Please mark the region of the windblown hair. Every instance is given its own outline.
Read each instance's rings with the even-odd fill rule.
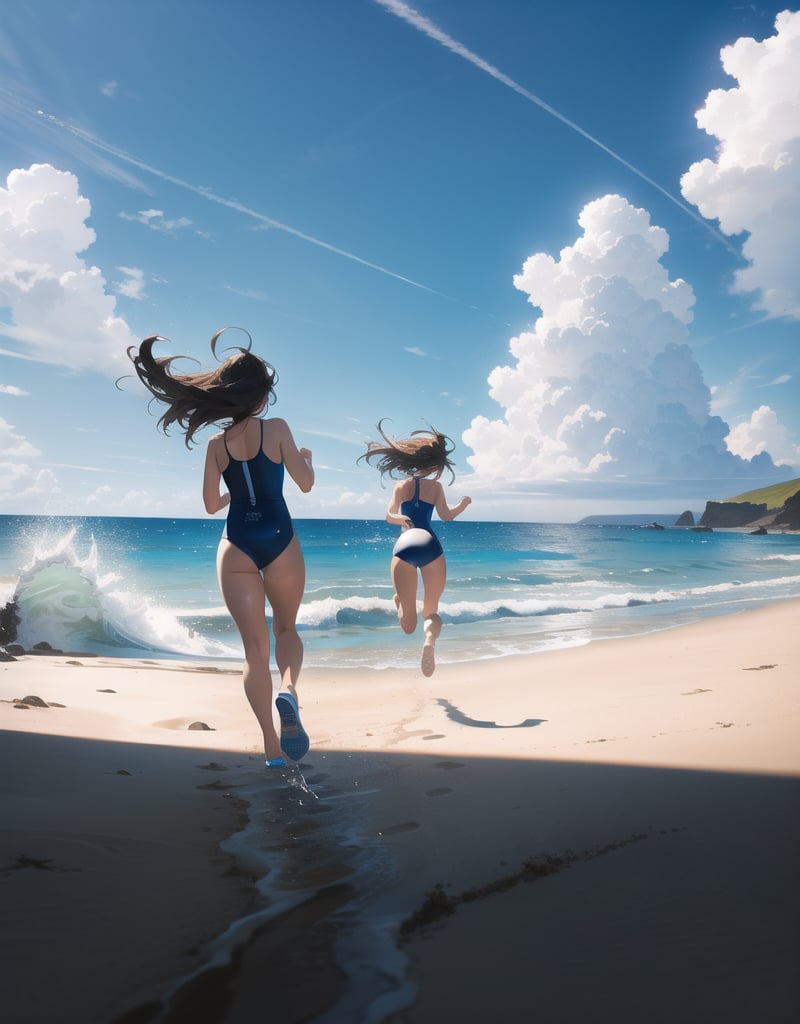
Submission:
[[[157,335],[144,339],[138,347],[130,346],[128,353],[137,375],[154,399],[168,406],[157,422],[166,435],[176,422],[184,432],[186,446],[190,448],[196,431],[212,424],[227,428],[259,412],[265,403],[272,404],[275,400],[274,389],[278,378],[274,368],[247,348],[234,346],[235,352],[214,369],[181,374],[173,372],[172,365],[179,356],[155,357],[152,351],[154,343],[168,340]],[[225,327],[214,334],[211,340],[211,350],[216,359],[216,342],[223,332],[233,328]]]
[[[383,431],[383,419],[378,424],[377,428],[384,442],[369,441],[367,450],[357,461],[365,460],[379,470],[382,476],[386,475],[397,478],[415,473],[425,475],[435,471],[440,474],[446,469],[450,472],[451,482],[455,479],[455,473],[450,456],[455,449],[455,445],[450,438],[431,427],[428,431],[418,430],[411,433],[407,438],[401,439],[391,438]]]

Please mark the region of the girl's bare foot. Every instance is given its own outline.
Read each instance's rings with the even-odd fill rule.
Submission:
[[[439,615],[435,613],[425,619],[424,626],[425,640],[422,651],[421,668],[423,675],[429,677],[433,675],[436,666],[435,657],[435,642],[441,633],[442,625],[442,621]]]

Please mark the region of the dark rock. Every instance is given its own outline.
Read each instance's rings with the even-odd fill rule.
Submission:
[[[775,515],[774,525],[793,530],[800,530],[800,490],[787,499],[782,509]]]
[[[20,703],[31,706],[46,708],[49,706],[42,698],[34,695],[30,695],[21,699]]]
[[[692,532],[714,532],[710,526],[696,526],[692,528]]]
[[[674,525],[677,527],[693,527],[695,524],[693,513],[689,510],[685,511],[679,516]]]
[[[17,643],[9,643],[5,645],[6,652],[16,658],[25,655],[25,650],[23,646]]]
[[[4,646],[0,646],[0,662],[17,661],[16,657]]]
[[[7,603],[3,608],[0,608],[0,644],[7,646],[17,639],[17,630],[21,620],[16,602],[12,600]]]
[[[188,730],[205,731],[215,731],[210,726],[203,722],[195,721],[188,726]]]
[[[768,532],[765,527],[762,526],[749,532],[752,535],[766,535]]]
[[[41,641],[33,646],[27,653],[31,655],[62,655],[64,654],[63,650],[53,647],[46,641]]]
[[[708,501],[699,525],[720,528],[734,528],[746,526],[765,516],[768,510],[766,503],[756,504],[749,502],[722,502]]]
[[[645,529],[662,530],[666,528],[657,522],[656,521],[646,524],[641,528]]]

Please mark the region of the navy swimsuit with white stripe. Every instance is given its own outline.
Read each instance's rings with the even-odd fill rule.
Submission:
[[[283,495],[284,463],[274,463],[263,451],[263,419],[261,425],[261,445],[255,457],[243,462],[232,457],[224,437],[225,449],[230,461],[222,474],[231,497],[224,536],[235,546],[248,555],[259,569],[263,569],[276,559],[290,543],[294,533],[291,517]]]
[[[401,513],[412,521],[413,526],[401,533],[394,546],[393,555],[416,568],[422,568],[443,554],[442,545],[430,526],[434,505],[420,498],[420,478],[415,476],[415,487],[413,499],[401,503]]]

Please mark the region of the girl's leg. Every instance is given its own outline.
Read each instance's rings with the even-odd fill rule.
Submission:
[[[243,681],[245,693],[262,730],[266,758],[274,759],[282,756],[279,740],[274,726],[273,715],[272,681],[269,665],[270,643],[265,611],[265,587],[261,574],[250,558],[223,538],[218,548],[217,569],[220,588],[224,601],[239,631],[244,649]]]
[[[273,612],[273,631],[275,638],[275,657],[281,679],[281,690],[296,696],[296,686],[302,665],[304,652],[303,645],[296,628],[296,618],[305,589],[305,567],[303,553],[296,534],[280,556],[263,571],[264,589]]]
[[[417,623],[416,598],[417,588],[417,569],[394,555],[391,560],[390,571],[391,577],[396,591],[395,602],[397,606],[400,624],[404,633],[410,634],[415,631]]]
[[[303,660],[303,645],[296,627],[296,620],[305,585],[305,565],[299,541],[295,534],[287,547],[276,560],[263,570],[265,591],[273,611],[273,630],[275,637],[275,656],[281,679],[280,691],[276,703],[281,722],[280,747],[293,761],[300,761],[309,749],[309,740],[300,720],[296,689]]]
[[[446,561],[443,554],[432,562],[421,568],[423,583],[423,614],[425,639],[422,652],[421,669],[425,676],[431,676],[435,670],[435,643],[441,632],[442,624],[438,611],[439,601],[444,591],[446,580]]]
[[[444,591],[446,583],[446,560],[443,554],[420,569],[423,583],[423,606],[422,611],[423,619],[427,619],[438,612],[439,601]]]

